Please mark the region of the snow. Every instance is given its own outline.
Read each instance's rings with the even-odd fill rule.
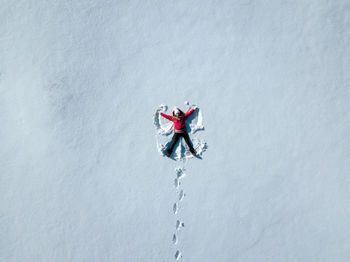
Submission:
[[[350,256],[350,85],[349,1],[312,0],[308,1],[195,0],[161,1],[98,1],[86,0],[66,1],[21,0],[0,2],[0,194],[0,261],[12,262],[17,261],[55,262],[70,261],[196,261],[270,261],[325,261],[346,262]],[[153,115],[161,103],[172,107],[177,105],[184,109],[194,103],[200,107],[204,129],[191,134],[191,138],[204,139],[209,145],[202,157],[175,161],[161,156],[158,151]],[[186,177],[178,178],[175,168],[186,168]],[[178,213],[173,214],[174,201],[179,202]],[[179,196],[182,189],[186,196],[180,203]]]

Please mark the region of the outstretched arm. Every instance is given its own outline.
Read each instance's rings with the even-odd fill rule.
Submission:
[[[160,113],[160,115],[167,119],[171,121],[172,120],[172,116],[162,113]]]
[[[187,112],[186,112],[184,116],[187,117],[191,115],[196,109],[192,109],[190,110]]]

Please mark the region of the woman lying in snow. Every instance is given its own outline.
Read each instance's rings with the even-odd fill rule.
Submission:
[[[196,155],[196,151],[193,147],[188,134],[186,130],[185,123],[186,118],[192,114],[198,107],[194,107],[194,108],[185,113],[179,109],[180,108],[175,107],[172,112],[173,116],[162,113],[160,115],[174,123],[174,135],[171,142],[169,149],[168,149],[166,154],[169,158],[171,156],[173,149],[176,143],[180,137],[183,137],[189,147],[190,151],[194,156]]]

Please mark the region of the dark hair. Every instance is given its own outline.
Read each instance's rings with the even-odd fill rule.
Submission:
[[[179,115],[181,116],[185,114],[183,113],[182,110],[179,109]],[[175,116],[175,113],[173,111],[173,116]]]

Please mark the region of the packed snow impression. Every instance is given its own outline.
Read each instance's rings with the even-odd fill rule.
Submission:
[[[185,104],[188,109],[186,112],[183,112],[186,117],[185,124],[185,129],[188,133],[190,142],[193,146],[192,150],[184,140],[186,139],[179,139],[172,150],[171,155],[168,155],[171,159],[176,160],[191,158],[194,156],[193,152],[195,152],[195,155],[200,158],[205,150],[207,149],[207,145],[205,141],[197,137],[196,133],[201,130],[204,130],[202,114],[201,109],[194,105],[190,106],[188,102],[185,102]],[[156,128],[157,133],[156,137],[157,143],[157,147],[159,152],[162,156],[166,156],[168,151],[171,146],[172,140],[174,133],[174,129],[178,123],[171,121],[170,117],[171,118],[176,118],[175,112],[176,108],[169,114],[164,116],[167,111],[168,107],[165,105],[160,105],[157,109],[154,115],[154,124]],[[167,120],[166,116],[169,118]],[[184,138],[186,137],[181,135]]]

